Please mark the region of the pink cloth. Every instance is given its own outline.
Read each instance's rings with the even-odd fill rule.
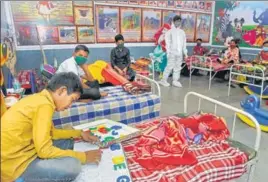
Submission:
[[[195,115],[183,120],[175,116],[165,117],[160,118],[145,122],[135,124],[135,127],[144,130],[150,130],[143,136],[131,139],[122,143],[128,163],[128,167],[133,181],[144,182],[152,181],[165,182],[188,182],[227,181],[241,176],[246,170],[246,163],[248,159],[246,154],[234,148],[229,146],[228,142],[221,140],[208,140],[200,144],[196,145],[189,144],[185,139],[182,125],[186,125],[198,131],[199,126],[197,127],[191,123],[187,123],[187,119],[190,119],[196,123],[196,120],[206,123],[207,129],[215,132],[218,130],[225,131],[221,129],[225,127],[224,122],[218,121],[215,125],[211,122],[216,118],[212,116],[206,115],[199,119],[198,118],[204,115]],[[193,156],[197,159],[197,162],[190,165],[179,165],[179,150],[185,156],[184,161]],[[167,141],[174,136],[178,136],[178,140],[171,145]],[[228,133],[227,133],[223,138],[227,137]],[[209,136],[218,136],[213,134]],[[171,152],[175,149],[175,152]]]
[[[229,132],[223,120],[215,116],[209,114],[205,114],[197,117],[192,117],[180,119],[167,119],[162,121],[157,127],[146,133],[142,135],[137,143],[135,148],[136,160],[139,164],[145,168],[152,170],[157,169],[162,169],[168,165],[192,165],[197,163],[198,161],[196,157],[192,152],[188,150],[189,146],[194,140],[194,136],[198,134],[202,135],[202,139],[200,139],[200,142],[211,141],[218,141],[225,140],[229,136]],[[188,132],[187,135],[186,128]],[[188,133],[190,132],[192,136]]]

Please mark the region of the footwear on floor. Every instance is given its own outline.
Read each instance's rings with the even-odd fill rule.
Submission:
[[[158,82],[159,84],[165,87],[169,87],[170,85],[167,81],[163,80],[162,80]]]
[[[172,84],[173,86],[181,88],[182,86],[180,82],[178,81],[173,81]]]

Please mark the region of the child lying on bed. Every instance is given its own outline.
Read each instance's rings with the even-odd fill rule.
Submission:
[[[29,182],[40,181],[44,182],[57,181],[73,181],[81,170],[81,163],[98,163],[101,158],[101,152],[98,150],[83,152],[77,152],[73,151],[73,138],[80,137],[85,141],[90,142],[98,142],[97,138],[92,136],[85,132],[78,130],[67,130],[55,129],[52,120],[53,113],[56,111],[61,111],[67,108],[78,99],[83,92],[82,86],[79,78],[73,72],[61,73],[54,75],[48,84],[47,88],[41,92],[22,99],[8,110],[6,111],[1,119],[1,181],[13,181],[19,178]]]
[[[94,79],[88,70],[86,62],[87,62],[87,58],[89,54],[89,49],[84,45],[77,45],[75,49],[72,57],[68,59],[61,63],[57,71],[57,73],[66,72],[72,72],[74,73],[82,79],[80,80],[84,79],[88,81],[85,83],[81,82],[84,89],[83,93],[80,98],[85,100],[89,99],[93,100],[97,100],[101,98],[103,96],[107,96],[107,93],[102,92],[101,93],[99,89],[99,85],[98,81],[94,80]]]

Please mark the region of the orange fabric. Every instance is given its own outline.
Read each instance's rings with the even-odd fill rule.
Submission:
[[[129,82],[127,79],[120,75],[109,65],[107,65],[107,67],[102,70],[102,75],[105,79],[105,81],[110,83],[114,85],[122,85]]]

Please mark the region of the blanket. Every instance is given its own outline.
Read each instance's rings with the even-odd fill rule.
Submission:
[[[208,68],[212,67],[213,69],[213,71],[220,71],[228,69],[231,66],[226,64],[222,64],[218,62],[217,63],[218,56],[205,57],[197,56],[189,56],[185,61],[188,68],[190,68],[191,61],[193,66]],[[211,59],[212,61],[209,60]]]
[[[127,83],[122,85],[124,86],[122,86],[124,90],[125,91],[133,95],[137,95],[142,94],[147,92],[151,92],[151,86],[143,83],[141,82],[131,82]]]
[[[179,181],[181,182],[196,181],[200,182],[205,181],[216,181],[229,180],[241,176],[245,171],[245,164],[247,161],[247,155],[233,148],[224,140],[229,136],[229,132],[223,119],[209,114],[201,115],[185,118],[179,118],[174,116],[134,125],[146,132],[141,137],[130,140],[123,143],[124,148],[128,162],[129,169],[131,173],[133,181],[140,181],[138,182],[149,181],[171,182]]]

